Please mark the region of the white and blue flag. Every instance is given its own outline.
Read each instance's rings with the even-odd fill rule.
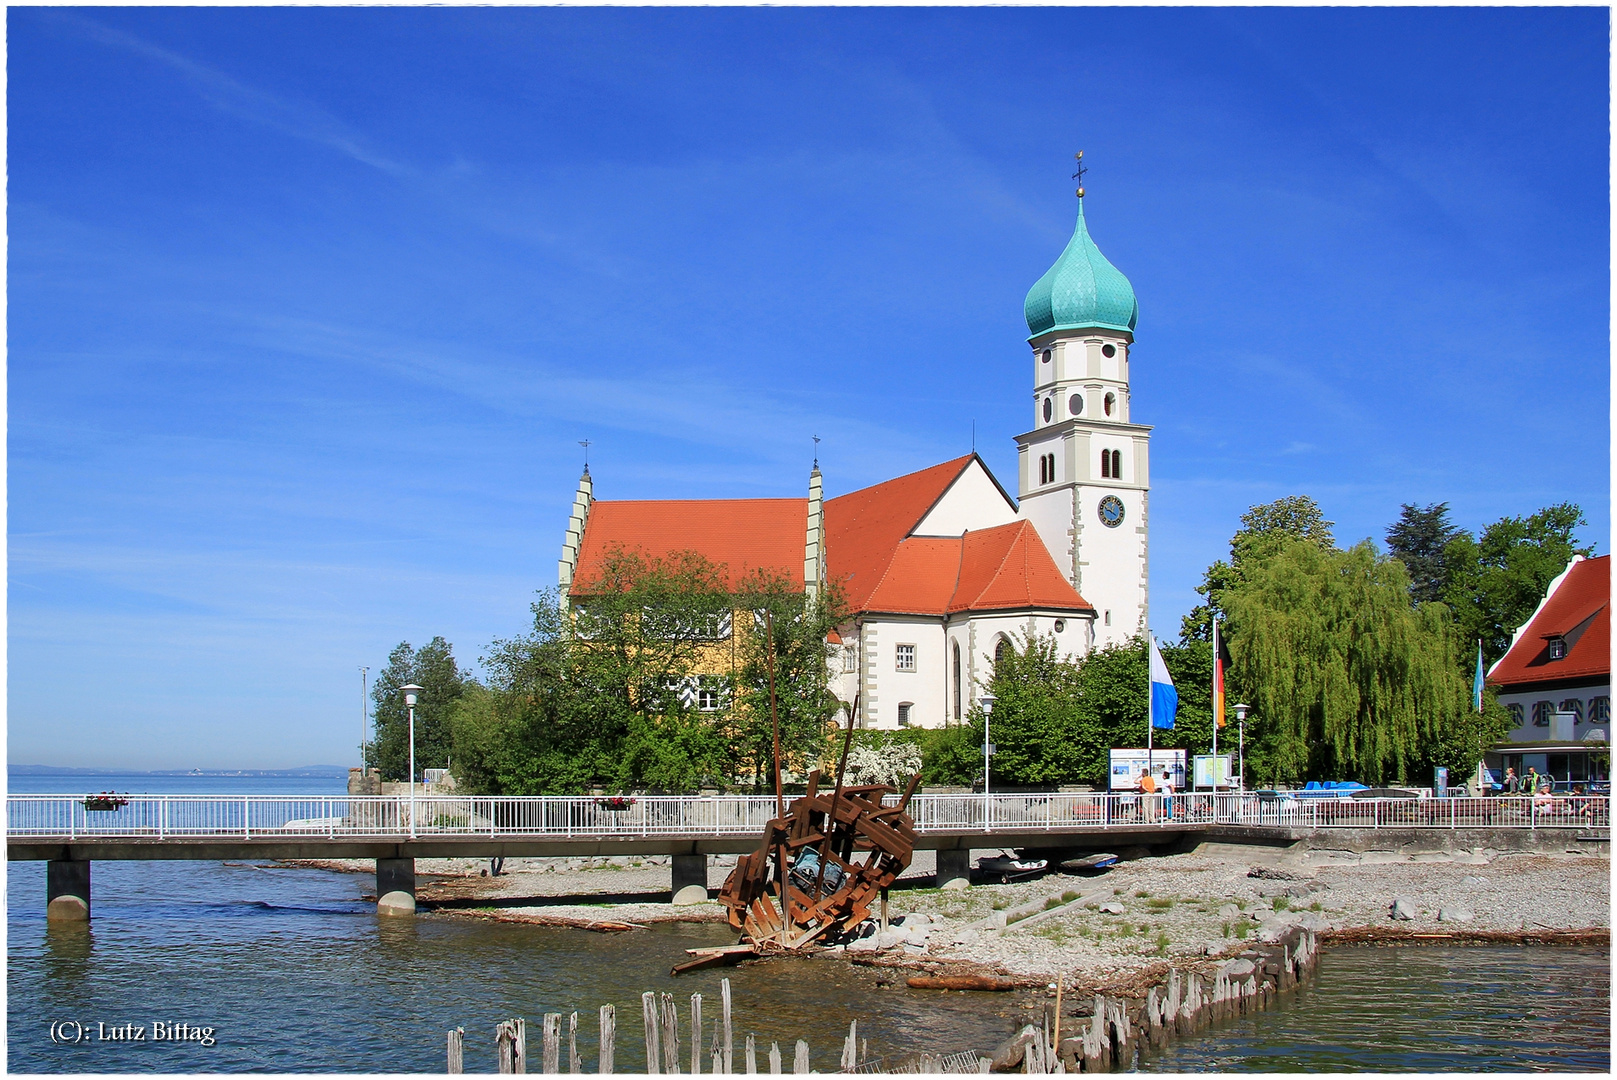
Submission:
[[[1170,675],[1156,642],[1152,636],[1149,649],[1150,721],[1152,728],[1173,729],[1177,708],[1178,696]]]

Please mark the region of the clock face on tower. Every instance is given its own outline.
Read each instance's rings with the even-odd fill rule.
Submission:
[[[1108,495],[1100,501],[1098,508],[1099,517],[1104,525],[1115,528],[1122,523],[1125,513],[1125,507],[1121,500],[1113,495]]]

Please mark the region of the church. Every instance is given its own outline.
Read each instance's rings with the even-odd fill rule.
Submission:
[[[609,551],[639,549],[650,558],[690,549],[727,568],[734,584],[756,568],[799,577],[810,596],[832,579],[842,584],[850,615],[833,639],[832,686],[842,701],[859,704],[858,726],[867,728],[934,727],[959,722],[986,689],[996,655],[1032,635],[1053,636],[1063,656],[1075,657],[1146,631],[1148,602],[1149,427],[1131,421],[1129,363],[1138,311],[1132,285],[1101,253],[1088,232],[1080,187],[1075,231],[1065,249],[1024,298],[1031,381],[1031,428],[1015,437],[1019,449],[1015,499],[975,453],[829,499],[817,464],[802,499],[597,500],[588,468],[580,479],[559,562],[559,591],[564,598],[584,598]],[[722,708],[719,697],[701,694],[698,707]]]

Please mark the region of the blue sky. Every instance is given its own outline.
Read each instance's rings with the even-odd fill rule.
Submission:
[[[14,762],[151,768],[352,763],[360,725],[359,664],[379,668],[393,644],[444,635],[469,667],[494,639],[522,632],[535,590],[552,584],[585,438],[600,498],[783,496],[803,493],[815,434],[832,495],[964,453],[972,439],[1008,487],[1029,413],[1022,298],[1072,232],[1071,153],[1086,150],[1089,227],[1140,298],[1132,416],[1153,426],[1152,628],[1169,638],[1247,506],[1293,493],[1314,495],[1346,541],[1381,535],[1403,502],[1448,501],[1463,527],[1573,499],[1603,553],[1609,549],[1607,10],[761,9],[9,9],[9,757]]]

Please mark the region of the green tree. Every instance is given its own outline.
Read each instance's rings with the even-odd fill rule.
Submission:
[[[1505,517],[1487,526],[1477,540],[1462,532],[1449,542],[1443,554],[1451,573],[1444,597],[1463,636],[1474,651],[1476,640],[1482,640],[1487,661],[1492,662],[1507,652],[1513,633],[1529,619],[1545,595],[1551,581],[1564,570],[1574,555],[1592,555],[1594,546],[1580,542],[1575,531],[1587,523],[1577,504],[1563,503],[1540,510],[1525,518]]]
[[[367,750],[367,764],[380,769],[384,779],[398,781],[408,780],[410,748],[408,710],[400,687],[412,683],[422,687],[415,711],[415,756],[417,769],[445,767],[451,763],[452,741],[448,719],[451,710],[473,681],[470,674],[457,668],[450,645],[439,636],[417,650],[404,641],[392,651],[384,668],[378,674],[372,690],[376,735],[374,742]]]
[[[834,769],[835,763],[827,760],[830,745],[828,726],[840,716],[842,705],[830,689],[831,633],[846,620],[844,592],[836,582],[826,584],[811,600],[800,583],[759,569],[743,581],[734,602],[750,621],[738,639],[739,660],[735,682],[736,706],[729,715],[724,738],[729,774],[738,776],[750,771],[755,788],[772,788],[773,728],[771,716],[770,667],[774,670],[774,707],[780,726],[783,769],[801,774],[818,765]]]
[[[1399,560],[1379,556],[1368,540],[1346,551],[1329,550],[1314,542],[1291,539],[1262,559],[1247,562],[1240,585],[1226,593],[1235,684],[1254,706],[1254,718],[1248,722],[1248,778],[1291,782],[1307,778],[1353,779],[1373,785],[1407,779],[1433,763],[1468,770],[1476,760],[1459,761],[1450,754],[1471,753],[1491,732],[1469,707],[1469,685],[1461,673],[1463,645],[1443,604],[1412,604],[1407,571]]]
[[[1249,564],[1261,562],[1290,541],[1304,541],[1324,550],[1334,550],[1333,522],[1326,520],[1318,504],[1309,496],[1297,495],[1250,507],[1241,518],[1241,528],[1232,536],[1230,560],[1216,560],[1207,570],[1197,590],[1207,600],[1182,618],[1181,641],[1210,641],[1213,621],[1225,619],[1225,595],[1243,582],[1245,569]]]
[[[1094,732],[1078,709],[1080,694],[1078,665],[1061,658],[1053,634],[1010,643],[994,664],[989,690],[996,700],[989,717],[989,734],[995,749],[990,773],[995,784],[1042,786],[1069,782],[1085,771],[1084,764],[1093,754]],[[983,714],[979,705],[970,712],[975,746],[983,745]]]
[[[532,607],[534,623],[528,635],[494,642],[483,662],[489,678],[489,698],[470,701],[456,715],[455,738],[463,756],[458,774],[473,790],[502,794],[567,794],[598,787],[689,791],[722,776],[726,749],[716,715],[702,709],[697,671],[729,634],[732,604],[723,568],[690,551],[653,559],[638,551],[617,550],[607,553],[597,576],[586,585],[587,597],[562,608],[555,593],[544,593]]]
[[[1111,749],[1146,746],[1149,699],[1149,666],[1145,640],[1140,637],[1098,650],[1078,660],[1061,659],[1053,637],[1036,637],[1010,649],[995,666],[990,688],[996,699],[989,727],[996,747],[992,775],[995,784],[1042,786],[1066,783],[1107,784]],[[1190,755],[1207,751],[1211,741],[1211,648],[1207,643],[1195,642],[1162,650],[1180,698],[1174,728],[1154,731],[1151,744],[1160,748],[1185,748]],[[982,741],[982,710],[974,709],[968,727],[979,755]],[[980,756],[975,773],[980,777]]]
[[[1448,545],[1461,531],[1448,520],[1449,506],[1444,502],[1421,506],[1403,503],[1398,521],[1388,528],[1386,535],[1388,553],[1403,563],[1411,579],[1411,594],[1416,603],[1439,601],[1444,598],[1451,576],[1448,560]]]

